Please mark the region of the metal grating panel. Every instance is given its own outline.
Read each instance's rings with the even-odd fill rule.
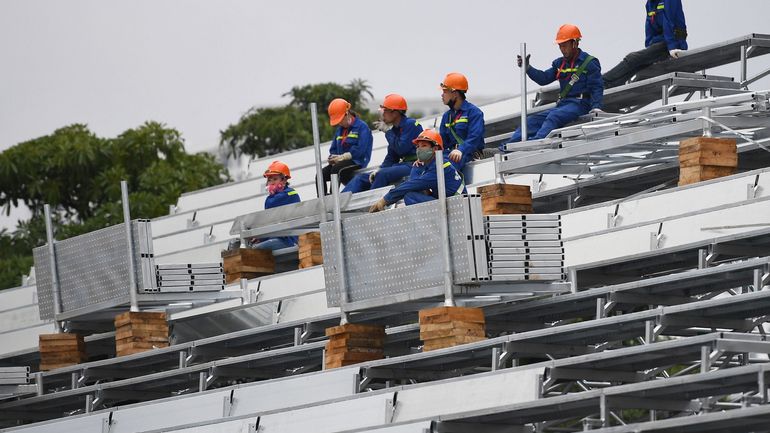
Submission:
[[[426,203],[395,209],[375,214],[346,218],[343,222],[343,233],[349,302],[371,300],[443,286],[442,268],[443,262],[439,238],[439,228],[436,216],[439,210],[437,200]],[[474,281],[475,269],[471,224],[467,220],[469,206],[467,197],[454,197],[447,200],[449,229],[451,236],[450,248],[453,264],[453,275],[457,283]],[[339,306],[340,300],[338,274],[339,261],[336,254],[333,222],[321,224],[321,230],[327,300],[329,306]]]
[[[122,303],[129,303],[129,286],[127,252],[127,243],[124,224],[113,226],[61,241],[56,241],[57,268],[61,293],[62,312],[68,312],[107,302]],[[40,318],[44,320],[54,319],[54,315],[51,273],[47,246],[34,248],[33,252],[37,273]],[[147,229],[138,227],[149,224],[145,221],[134,221],[132,224],[133,234],[136,240],[135,245],[136,282],[141,286],[154,279],[144,274],[142,260],[150,260],[140,258],[140,250],[146,255],[151,254],[151,247],[143,241],[148,235]]]

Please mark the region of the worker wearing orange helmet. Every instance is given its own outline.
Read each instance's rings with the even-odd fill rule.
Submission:
[[[440,133],[432,129],[425,129],[413,140],[418,160],[413,166],[408,180],[393,188],[381,199],[371,206],[369,212],[378,212],[383,210],[388,206],[403,199],[407,206],[438,199],[438,180],[435,154],[435,150],[442,150],[446,154],[443,145],[443,140]],[[451,162],[447,161],[443,163],[445,185],[447,196],[462,194],[466,192],[465,184],[462,175]]]
[[[291,177],[289,167],[284,163],[280,161],[273,161],[268,167],[263,175],[266,180],[266,187],[268,194],[265,200],[264,208],[269,209],[277,207],[300,202],[300,197],[297,191],[290,187],[288,182]],[[285,237],[279,237],[263,239],[253,239],[249,242],[252,249],[276,250],[291,247],[297,245],[297,236],[287,236]]]
[[[542,71],[530,66],[528,56],[526,72],[529,78],[542,86],[558,80],[561,91],[555,108],[536,113],[527,117],[528,139],[543,139],[553,130],[562,127],[588,113],[601,111],[603,95],[603,84],[599,60],[579,48],[582,35],[578,27],[571,24],[564,24],[559,29],[555,38],[563,57],[555,59],[549,69]],[[521,128],[517,128],[508,143],[521,141]],[[518,55],[518,66],[523,67],[523,59]],[[500,148],[504,151],[504,144]]]
[[[334,134],[330,148],[330,154],[328,158],[328,165],[321,170],[324,181],[324,196],[329,194],[326,182],[330,181],[332,174],[337,174],[341,183],[346,185],[353,177],[356,170],[366,167],[370,161],[372,150],[372,133],[369,127],[352,108],[349,102],[340,97],[331,101],[328,107],[328,113],[331,125],[337,127]]]
[[[616,66],[603,75],[605,89],[618,86],[623,84],[638,72],[657,62],[673,58],[680,58],[688,48],[687,39],[687,28],[681,0],[647,0],[645,8],[645,49],[630,53]]]
[[[399,182],[410,174],[413,163],[417,160],[415,152],[415,147],[412,142],[423,130],[422,126],[414,119],[406,115],[408,107],[406,99],[397,94],[390,94],[385,97],[380,107],[382,121],[390,128],[385,132],[385,137],[388,143],[387,154],[377,170],[367,173],[358,174],[342,191],[355,193],[383,187]]]
[[[477,107],[466,100],[466,94],[469,87],[467,78],[461,73],[453,72],[446,75],[440,86],[442,90],[442,102],[450,108],[443,114],[439,130],[446,148],[450,150],[449,158],[459,170],[463,170],[466,164],[475,158],[480,158],[483,153],[484,145],[484,119],[483,112]]]

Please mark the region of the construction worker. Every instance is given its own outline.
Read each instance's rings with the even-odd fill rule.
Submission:
[[[415,147],[412,142],[424,128],[415,119],[407,117],[406,113],[408,108],[407,101],[399,94],[390,94],[385,97],[383,102],[380,106],[382,122],[390,128],[384,133],[388,144],[387,153],[378,169],[369,173],[362,173],[353,178],[351,182],[347,184],[343,192],[350,192],[355,193],[379,188],[399,182],[410,174],[412,165],[416,160]]]
[[[416,148],[417,161],[412,168],[409,179],[389,191],[385,196],[370,207],[369,212],[378,212],[383,210],[388,206],[403,199],[407,206],[438,199],[438,181],[435,154],[435,150],[442,150],[446,156],[441,135],[433,129],[425,129],[412,141]],[[443,165],[445,184],[447,196],[462,194],[466,192],[465,184],[461,174],[452,163],[446,161]]]
[[[268,194],[265,200],[264,208],[269,209],[281,206],[300,202],[300,197],[297,191],[290,187],[288,182],[291,177],[289,167],[284,163],[280,161],[273,161],[268,167],[263,175],[266,179],[266,187]],[[297,236],[287,236],[264,239],[253,239],[249,242],[252,249],[275,250],[291,247],[297,245]]]
[[[466,100],[466,94],[469,88],[467,78],[461,73],[454,72],[447,74],[440,86],[442,90],[442,102],[450,108],[443,114],[440,127],[440,132],[446,148],[450,149],[449,158],[455,165],[461,172],[466,164],[475,158],[477,159],[482,157],[484,146],[484,121],[483,112],[477,107]]]
[[[351,104],[344,99],[338,98],[329,103],[328,110],[330,124],[337,127],[331,144],[328,165],[322,169],[322,173],[324,181],[324,195],[329,194],[326,182],[330,182],[332,174],[337,174],[341,183],[346,184],[352,179],[356,170],[367,166],[370,160],[372,151],[372,134],[368,125],[362,120],[358,114],[351,110]]]
[[[527,67],[526,72],[529,78],[542,86],[558,80],[560,85],[559,99],[555,108],[536,113],[527,117],[528,139],[543,139],[553,130],[562,127],[588,113],[601,111],[603,92],[600,63],[597,59],[580,49],[579,45],[582,35],[578,27],[570,24],[560,26],[555,40],[563,56],[553,61],[551,68],[541,71],[529,65],[529,56],[527,56]],[[507,143],[521,142],[521,126],[513,134]],[[523,67],[523,59],[518,55],[517,63],[519,67]],[[499,150],[505,150],[502,144]]]
[[[630,53],[616,66],[603,76],[605,88],[609,88],[621,85],[638,72],[657,62],[672,58],[679,58],[688,47],[687,40],[687,29],[681,0],[648,0],[645,7],[646,11],[645,24],[645,49]]]

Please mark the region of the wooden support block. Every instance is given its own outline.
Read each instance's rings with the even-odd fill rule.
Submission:
[[[298,236],[298,248],[299,268],[302,269],[323,264],[322,245],[320,232],[309,232]]]
[[[71,333],[61,333],[57,334],[44,334],[39,336],[40,370],[45,371],[77,364],[87,361],[87,356],[85,348],[85,343],[82,335]]]
[[[427,324],[443,323],[455,321],[462,322],[479,323],[484,324],[485,320],[483,310],[479,308],[461,307],[448,307],[442,306],[442,307],[420,310],[418,314],[420,325]]]
[[[275,273],[275,258],[271,250],[259,250],[253,249],[241,248],[234,250],[228,250],[222,251],[221,255],[223,259],[223,268],[229,279],[230,274],[239,273],[256,273],[260,276],[269,275]]]
[[[680,167],[680,173],[679,186],[686,185],[727,176],[735,174],[736,168],[732,167],[710,166],[693,166],[689,167]]]
[[[428,351],[441,349],[485,340],[487,338],[483,337],[465,336],[463,337],[451,337],[441,338],[425,341],[423,347],[423,352]]]
[[[706,137],[694,137],[680,142],[679,153],[680,177],[679,182],[680,186],[731,175],[735,173],[738,165],[737,147],[736,140]]]
[[[169,337],[168,324],[165,313],[161,312],[127,312],[116,316],[115,323],[116,327],[115,344],[117,356],[123,356],[149,350],[154,348],[167,347],[169,344]]]
[[[327,328],[326,327],[325,334],[326,336],[331,337],[337,335],[346,335],[353,336],[351,335],[370,336],[380,336],[384,338],[385,334],[385,330],[383,326],[379,325],[355,324],[349,323],[348,324]]]
[[[530,187],[521,185],[498,184],[479,186],[477,190],[481,196],[482,206],[482,213],[486,215],[493,214],[513,214],[532,213],[532,196]]]
[[[706,137],[693,137],[681,141],[679,147],[679,155],[681,156],[694,153],[706,156],[711,155],[729,155],[737,152],[737,141],[734,139],[730,139]]]
[[[326,345],[325,362],[325,369],[336,368],[361,362],[384,358],[385,327],[378,325],[356,324],[346,324],[338,326],[327,328],[325,333],[330,338]]]

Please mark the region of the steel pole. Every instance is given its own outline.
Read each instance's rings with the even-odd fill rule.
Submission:
[[[128,190],[127,181],[121,180],[121,190],[124,221],[126,234],[127,246],[128,269],[129,275],[129,286],[130,312],[139,312],[137,293],[136,268],[135,258],[133,236],[130,212],[128,196]]]
[[[523,142],[527,141],[527,137],[528,133],[527,128],[527,112],[528,108],[527,91],[527,74],[526,74],[528,66],[526,43],[520,43],[520,54],[522,58],[521,77],[521,141]]]
[[[347,288],[346,269],[346,265],[344,255],[344,251],[340,201],[340,194],[338,178],[338,174],[331,174],[331,185],[334,207],[334,228],[336,240],[335,246],[336,250],[339,268],[337,269],[340,294],[341,322],[342,325],[349,323],[348,313],[344,310],[349,300]]]
[[[322,171],[322,165],[320,143],[320,135],[318,123],[317,104],[314,102],[310,104],[313,140],[315,152],[316,178],[317,193],[320,202],[321,222],[327,222],[327,217],[324,196],[324,183]]]
[[[496,180],[494,181],[498,184],[505,184],[505,180],[504,176],[500,171],[500,167],[502,160],[502,154],[495,154],[494,157],[494,165]]]
[[[740,53],[740,83],[742,84],[747,81],[748,71],[747,58],[748,50],[747,46],[743,45],[745,46],[741,46]]]
[[[48,248],[52,287],[55,332],[59,333],[62,331],[61,324],[58,319],[58,316],[62,313],[60,287],[58,277],[57,263],[53,233],[51,213],[49,204],[44,204],[44,210],[47,242]]]
[[[455,306],[452,282],[452,274],[449,244],[449,232],[448,234],[446,191],[444,171],[443,167],[444,163],[442,150],[436,150],[435,152],[439,209],[439,213],[438,222],[439,226],[441,247],[443,258],[443,274],[445,295],[444,306]]]

